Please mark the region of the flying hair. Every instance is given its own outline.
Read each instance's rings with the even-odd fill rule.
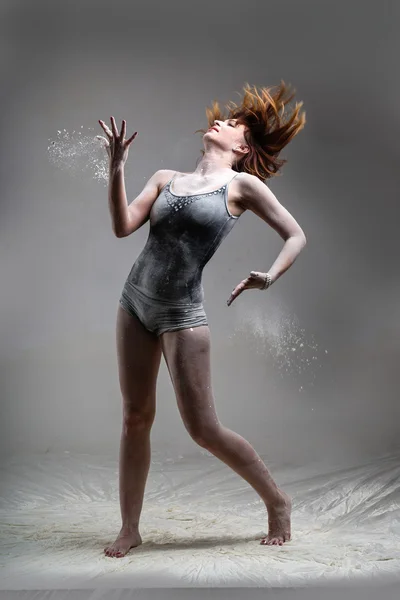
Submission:
[[[255,176],[264,181],[280,174],[281,169],[287,160],[282,158],[278,158],[281,151],[299,132],[305,125],[306,121],[305,112],[301,110],[304,102],[297,102],[290,109],[288,105],[296,95],[282,79],[279,86],[257,88],[246,83],[243,89],[244,95],[240,105],[232,101],[225,105],[225,111],[221,110],[219,102],[214,100],[211,107],[206,107],[206,114],[210,128],[216,120],[236,119],[239,124],[244,124],[246,128],[244,136],[250,150],[245,156],[239,158],[231,167],[238,172],[246,172]],[[207,130],[202,129],[196,131],[204,134]]]

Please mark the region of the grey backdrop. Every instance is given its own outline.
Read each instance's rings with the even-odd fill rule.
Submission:
[[[278,84],[281,79],[294,85],[307,113],[307,126],[283,153],[288,160],[281,178],[271,181],[271,189],[304,229],[309,243],[295,264],[268,293],[246,292],[228,309],[225,302],[234,286],[252,270],[268,270],[284,243],[277,234],[256,216],[246,212],[205,270],[204,285],[212,338],[213,381],[218,413],[223,423],[242,434],[272,461],[298,463],[319,459],[348,461],[396,449],[399,435],[400,281],[398,274],[400,77],[398,72],[400,7],[395,1],[320,0],[163,2],[2,0],[0,49],[2,92],[0,181],[1,333],[0,341],[1,397],[0,453],[67,451],[117,454],[121,427],[121,407],[115,347],[115,314],[124,280],[147,238],[148,224],[130,238],[116,239],[111,232],[106,187],[85,173],[77,177],[49,162],[48,142],[58,131],[92,127],[100,135],[97,119],[127,119],[128,133],[138,130],[126,167],[126,186],[130,202],[141,190],[146,179],[159,168],[193,171],[202,147],[201,136],[193,132],[206,124],[205,108],[215,97],[223,102],[238,98],[245,81],[259,86]],[[152,433],[153,449],[178,454],[200,451],[186,432],[180,418],[164,363],[158,382],[157,416]]]

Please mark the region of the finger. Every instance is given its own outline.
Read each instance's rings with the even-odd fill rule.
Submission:
[[[130,140],[127,140],[125,145],[127,146],[134,140],[137,135],[137,132],[136,132],[131,136],[132,137],[128,139]]]
[[[228,306],[242,293],[245,288],[246,284],[246,280],[244,280],[233,290],[231,295],[227,302],[228,304]]]
[[[101,120],[99,120],[99,123],[101,127],[102,127],[106,134],[109,138],[112,138],[112,133],[111,131],[105,123]]]
[[[111,117],[110,119],[111,121],[112,131],[115,138],[118,138],[119,136],[116,125],[114,117]]]
[[[105,147],[109,147],[110,146],[110,142],[105,137],[101,136],[96,136],[97,139],[104,142]]]
[[[123,120],[122,123],[120,136],[122,140],[123,140],[126,133],[126,120]]]
[[[237,297],[241,294],[243,290],[242,289],[240,290],[237,289],[233,291],[230,297],[227,302],[227,305],[230,306]]]

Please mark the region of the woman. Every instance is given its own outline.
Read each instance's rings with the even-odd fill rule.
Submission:
[[[238,434],[224,427],[218,419],[211,387],[209,330],[203,306],[202,269],[243,212],[249,209],[274,228],[285,241],[282,251],[267,273],[252,271],[233,291],[227,302],[228,306],[246,289],[264,290],[277,280],[293,263],[306,243],[305,235],[296,221],[279,202],[263,181],[275,175],[286,161],[278,158],[279,153],[305,125],[305,115],[299,111],[303,103],[297,103],[291,112],[285,107],[294,96],[282,81],[273,94],[268,88],[257,89],[246,84],[241,106],[229,102],[227,119],[216,102],[206,110],[210,128],[203,132],[203,155],[193,173],[180,173],[170,170],[159,170],[151,177],[138,197],[128,207],[124,182],[124,168],[129,148],[137,133],[125,141],[126,123],[124,119],[119,135],[113,116],[110,130],[103,121],[98,121],[108,138],[98,136],[105,144],[110,161],[109,204],[114,234],[118,237],[128,236],[149,220],[150,232],[146,245],[130,272],[121,295],[117,318],[117,346],[120,384],[123,401],[123,427],[121,439],[119,469],[122,528],[115,542],[104,550],[107,556],[120,557],[142,542],[139,530],[139,521],[150,462],[150,432],[156,409],[156,381],[162,353],[167,365],[184,425],[193,439],[244,478],[264,500],[268,514],[268,535],[260,543],[281,545],[290,539],[291,499],[275,483],[265,465],[250,444]]]

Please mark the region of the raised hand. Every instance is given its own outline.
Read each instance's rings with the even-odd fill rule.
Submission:
[[[104,141],[106,150],[110,160],[110,164],[114,165],[121,164],[125,164],[128,157],[129,147],[131,143],[135,138],[138,132],[136,132],[127,140],[125,140],[126,128],[126,121],[123,119],[120,135],[118,133],[115,121],[113,117],[110,118],[112,130],[100,119],[99,123],[108,138],[101,136],[95,136],[100,140]]]

